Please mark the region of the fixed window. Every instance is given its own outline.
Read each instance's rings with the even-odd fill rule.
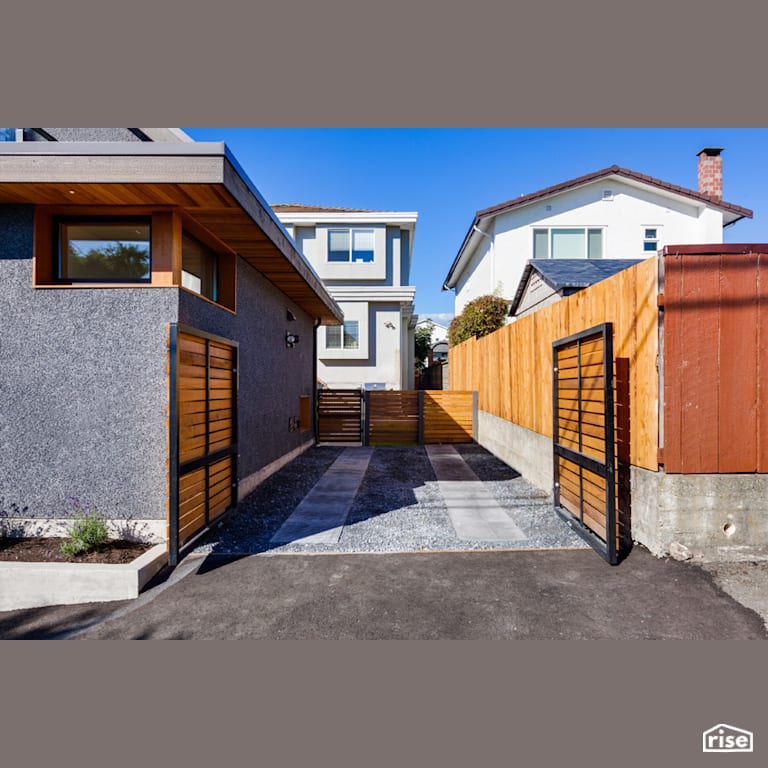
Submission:
[[[644,228],[643,250],[646,252],[656,252],[658,249],[658,228]]]
[[[533,230],[533,259],[599,259],[603,257],[603,230],[599,228],[552,227],[554,228],[538,228]]]
[[[343,325],[326,327],[326,349],[359,349],[359,321],[347,320]]]
[[[369,263],[374,261],[374,229],[355,229],[347,228],[345,229],[332,229],[328,231],[328,262],[358,262]]]
[[[216,252],[184,231],[182,238],[182,287],[207,298],[215,302],[219,302],[219,257]]]
[[[56,223],[56,279],[61,282],[149,282],[151,275],[151,227],[149,218],[124,219],[120,218],[94,218],[85,219],[59,219]]]
[[[16,134],[16,128],[0,128],[0,142],[15,142],[17,137]]]

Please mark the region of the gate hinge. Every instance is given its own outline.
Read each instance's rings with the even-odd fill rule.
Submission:
[[[664,294],[665,293],[661,292],[657,294],[657,307],[660,308],[664,308],[665,298]]]

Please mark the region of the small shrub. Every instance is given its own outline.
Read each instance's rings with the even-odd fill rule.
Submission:
[[[450,346],[455,346],[472,337],[479,338],[499,329],[505,324],[509,308],[509,301],[494,295],[485,295],[477,298],[467,304],[461,314],[454,318],[449,327],[448,333]]]
[[[87,552],[105,543],[109,538],[109,534],[106,519],[94,506],[82,502],[75,497],[71,497],[74,513],[74,521],[71,527],[69,535],[60,545],[60,552],[68,557]]]

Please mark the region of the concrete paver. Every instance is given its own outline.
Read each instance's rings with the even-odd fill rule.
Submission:
[[[370,461],[373,448],[347,448],[329,468],[318,482],[301,502],[293,513],[271,538],[271,542],[277,544],[290,542],[312,544],[322,543],[331,544],[338,542],[350,508]]]
[[[504,541],[517,542],[525,540],[527,536],[496,501],[476,475],[451,445],[428,445],[426,451],[435,473],[438,483],[438,487],[445,502],[449,517],[459,539],[482,541]]]

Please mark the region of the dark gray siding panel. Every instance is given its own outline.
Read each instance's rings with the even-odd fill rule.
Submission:
[[[245,478],[303,444],[314,433],[289,430],[289,420],[299,416],[299,397],[313,394],[313,320],[256,270],[240,260],[238,266],[237,315],[233,315],[187,292],[180,292],[179,321],[197,329],[239,341],[240,366],[239,375],[239,423],[240,479]],[[300,336],[300,341],[293,349],[285,346],[285,334],[289,331]],[[297,320],[288,322],[286,312],[289,308]]]
[[[0,462],[0,498],[5,508],[12,504],[28,508],[28,517],[61,517],[67,514],[69,495],[89,500],[108,516],[118,518],[163,519],[166,515],[167,324],[176,320],[178,300],[177,289],[33,289],[32,284],[32,211],[26,207],[0,207]]]

